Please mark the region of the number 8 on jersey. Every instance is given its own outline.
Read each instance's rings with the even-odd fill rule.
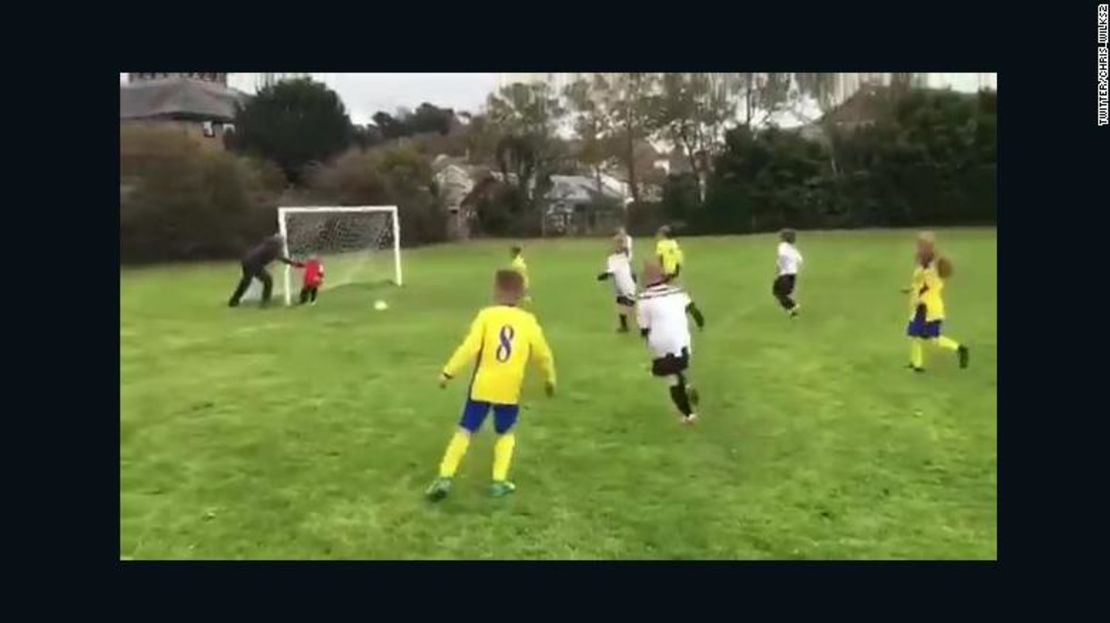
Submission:
[[[502,326],[499,332],[499,345],[496,351],[496,359],[503,363],[508,361],[512,355],[512,341],[515,335],[515,331],[511,325],[506,324]]]

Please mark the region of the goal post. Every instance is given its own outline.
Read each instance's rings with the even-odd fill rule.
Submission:
[[[400,248],[400,227],[397,206],[328,206],[278,207],[278,229],[284,240],[284,252],[286,257],[302,260],[314,255],[320,256],[325,268],[324,290],[352,284],[388,280],[398,285],[402,285],[402,266]],[[282,286],[286,306],[292,304],[299,285],[294,279],[295,269],[286,264]]]

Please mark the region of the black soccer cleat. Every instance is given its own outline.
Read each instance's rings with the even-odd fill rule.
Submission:
[[[912,370],[916,373],[923,373],[925,372],[925,368],[916,366],[911,363],[912,364],[907,364],[907,368]]]
[[[957,350],[957,353],[959,361],[959,367],[962,369],[966,369],[969,364],[969,348],[963,345],[960,345]]]

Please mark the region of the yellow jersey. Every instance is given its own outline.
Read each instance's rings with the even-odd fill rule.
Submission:
[[[664,273],[668,275],[672,275],[676,272],[679,265],[683,263],[683,254],[676,240],[672,239],[661,239],[657,241],[656,254],[660,259]]]
[[[918,264],[913,273],[910,295],[910,318],[913,318],[919,305],[924,304],[926,309],[926,322],[945,319],[945,312],[942,296],[944,281],[937,272],[936,259],[925,265]]]
[[[523,256],[518,255],[511,263],[511,269],[519,273],[523,278],[524,287],[527,291],[529,287],[529,280],[527,266],[524,260]]]
[[[451,378],[473,359],[477,359],[470,391],[470,399],[498,404],[518,404],[526,367],[529,361],[537,362],[546,380],[554,385],[556,379],[552,352],[534,315],[517,307],[502,305],[494,305],[481,310],[472,323],[468,334],[447,363],[442,372]]]

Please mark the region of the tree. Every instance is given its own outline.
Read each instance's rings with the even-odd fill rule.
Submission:
[[[614,138],[618,146],[616,152],[627,171],[630,190],[635,203],[641,202],[641,195],[637,173],[637,145],[650,136],[652,127],[651,112],[652,102],[650,98],[658,81],[658,75],[647,73],[621,73],[613,76],[608,82],[608,88],[600,94],[606,106],[611,112],[614,130]]]
[[[835,147],[836,135],[836,129],[829,118],[829,114],[839,102],[836,98],[836,93],[839,75],[835,73],[796,73],[794,76],[799,96],[795,101],[795,113],[801,118],[818,125],[822,130],[825,140],[825,145],[828,149],[830,168],[834,177],[839,175]],[[819,116],[816,120],[800,111],[807,102],[813,104],[819,112]]]
[[[596,187],[599,196],[604,192],[601,175],[604,164],[613,157],[613,116],[605,97],[609,87],[608,81],[603,74],[595,74],[589,79],[579,80],[565,88],[564,95],[574,115],[574,129],[580,143],[576,158],[589,168],[595,179]]]
[[[395,116],[381,110],[372,116],[375,125],[386,139],[394,139],[433,133],[444,135],[448,134],[458,121],[452,108],[440,108],[425,101],[414,112],[403,108],[398,109]]]
[[[556,136],[558,125],[566,113],[557,96],[546,83],[523,84],[515,83],[504,87],[497,93],[490,95],[487,101],[487,119],[494,126],[499,137],[496,148],[496,157],[499,168],[508,181],[512,172],[526,203],[531,205],[560,159],[565,158],[565,147]]]
[[[403,121],[383,111],[379,111],[372,116],[372,120],[380,133],[387,140],[399,138],[407,135],[407,129]]]
[[[352,126],[344,106],[338,95],[323,84],[307,78],[280,82],[259,91],[245,106],[237,108],[234,138],[229,142],[233,150],[257,155],[277,163],[291,182],[301,182],[304,166],[314,162],[323,162],[346,149],[352,139]]]
[[[465,128],[463,132],[463,144],[468,156],[469,162],[477,164],[492,165],[496,164],[496,146],[500,138],[495,125],[483,114],[461,113],[461,117],[465,120]]]
[[[734,82],[734,92],[739,97],[741,109],[744,113],[742,124],[749,129],[763,125],[771,116],[786,109],[791,101],[791,73],[768,73],[742,72],[737,74],[737,78]]]
[[[651,96],[651,128],[682,150],[687,159],[696,182],[698,201],[705,201],[706,179],[712,155],[721,143],[725,126],[735,115],[735,103],[730,99],[726,90],[707,73],[670,73],[662,75],[659,93]]]
[[[897,93],[904,93],[913,88],[919,88],[924,86],[924,80],[925,74],[910,72],[904,72],[900,73],[892,73],[890,82],[893,91]]]
[[[443,135],[448,134],[457,122],[455,114],[453,109],[437,107],[425,101],[405,120],[412,134],[417,134],[434,132]]]

